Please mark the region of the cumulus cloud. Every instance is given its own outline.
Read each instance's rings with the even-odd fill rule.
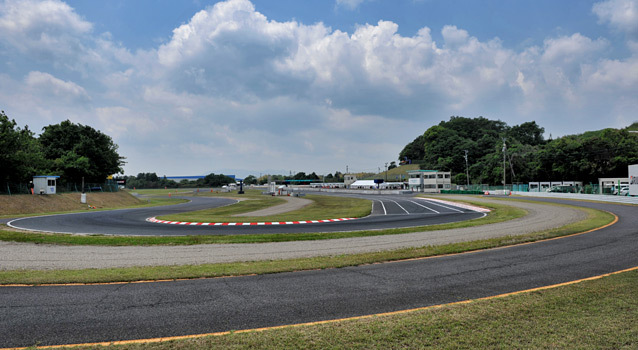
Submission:
[[[6,0],[0,4],[0,41],[9,43],[21,52],[44,60],[56,57],[76,55],[83,50],[80,38],[92,31],[92,24],[84,20],[67,4],[58,0],[39,1],[35,0]]]
[[[85,102],[91,99],[90,98],[84,88],[70,81],[64,81],[55,77],[50,74],[36,71],[32,71],[25,77],[25,83],[27,87],[43,95],[48,95],[57,99],[61,98],[71,101]]]
[[[600,23],[606,23],[617,30],[621,31],[635,38],[638,38],[638,0],[609,0],[594,4],[592,10],[598,17]]]
[[[506,47],[500,39],[480,40],[463,28],[449,24],[440,29],[442,40],[434,41],[431,28],[424,27],[412,36],[400,35],[398,24],[388,21],[358,25],[352,33],[332,29],[321,23],[306,24],[295,21],[274,21],[259,12],[249,0],[228,0],[203,9],[174,30],[169,40],[154,49],[134,51],[119,44],[107,33],[95,34],[92,26],[61,1],[6,1],[0,5],[0,45],[15,48],[25,57],[35,54],[53,57],[48,70],[43,67],[16,78],[0,74],[0,100],[6,101],[24,114],[50,117],[61,111],[78,121],[93,121],[116,138],[131,164],[153,165],[146,157],[154,151],[162,164],[199,162],[198,158],[239,167],[243,161],[264,168],[276,168],[291,162],[310,171],[318,164],[346,163],[353,159],[393,158],[417,134],[450,115],[483,116],[506,119],[511,125],[533,119],[549,129],[609,113],[618,123],[631,117],[638,106],[638,49],[626,58],[606,58],[610,42],[602,38],[592,39],[580,33],[545,38],[542,44],[517,50]],[[593,7],[600,19],[630,34],[633,29],[617,16],[620,1],[606,1]],[[27,101],[36,101],[39,107],[29,114]],[[78,62],[86,67],[76,76]],[[10,90],[4,82],[21,88]],[[43,16],[45,8],[55,16]]]

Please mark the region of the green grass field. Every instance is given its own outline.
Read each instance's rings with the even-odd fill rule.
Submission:
[[[274,221],[293,221],[316,220],[343,218],[358,218],[368,216],[371,211],[371,201],[367,200],[354,198],[313,195],[309,195],[302,197],[313,201],[313,203],[301,209],[282,214],[265,217],[238,216],[234,215],[250,212],[274,206],[285,202],[282,198],[260,195],[258,196],[243,197],[245,200],[235,204],[218,208],[208,209],[186,213],[161,216],[157,219],[172,221],[203,222],[251,222]]]

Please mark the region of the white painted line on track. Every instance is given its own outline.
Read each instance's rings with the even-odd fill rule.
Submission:
[[[490,212],[491,210],[484,208],[468,204],[454,202],[446,201],[438,199],[430,198],[419,198],[421,199],[429,201],[436,205],[461,212],[463,211],[456,209],[451,207],[457,207],[466,209],[471,210],[477,212]],[[447,205],[439,204],[443,203]]]
[[[163,224],[168,224],[190,226],[252,226],[275,225],[291,225],[300,224],[323,223],[329,223],[336,222],[354,220],[358,218],[339,218],[335,219],[313,220],[292,221],[280,222],[214,222],[189,222],[169,221],[157,219],[155,217],[151,217],[146,219],[147,222]]]
[[[460,212],[462,213],[463,211],[453,207],[444,205],[433,201],[430,201],[431,204],[441,207],[458,212]]]
[[[406,212],[406,214],[410,214],[410,212],[408,211],[396,201],[392,200],[389,201],[393,202],[402,209],[402,210]]]
[[[379,202],[382,206],[384,213],[384,215],[387,215],[387,212],[385,207],[382,201],[379,201]]]
[[[414,201],[409,201],[417,205],[434,212],[435,213],[440,214],[440,212],[426,206],[421,204]]]

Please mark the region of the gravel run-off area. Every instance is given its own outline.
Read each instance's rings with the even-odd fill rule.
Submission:
[[[326,240],[247,244],[214,244],[183,246],[152,246],[118,247],[96,246],[68,246],[4,242],[0,242],[0,270],[30,269],[35,270],[101,268],[198,264],[298,258],[370,252],[478,240],[507,235],[525,234],[563,226],[586,218],[586,214],[581,210],[558,206],[553,206],[521,201],[508,201],[507,204],[527,210],[529,214],[515,220],[487,225],[457,229],[402,234]],[[503,203],[489,198],[473,197],[465,199],[476,201]]]

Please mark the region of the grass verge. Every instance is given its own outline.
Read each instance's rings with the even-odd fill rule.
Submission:
[[[261,331],[231,332],[217,336],[207,336],[153,343],[137,343],[118,345],[107,345],[99,349],[120,350],[212,349],[383,349],[416,348],[476,349],[638,349],[638,271],[634,270],[597,279],[559,287],[498,298],[477,300],[467,303],[453,304],[396,314],[375,316],[312,325],[292,326]],[[85,349],[96,347],[79,347]]]
[[[99,211],[121,209],[141,208],[179,204],[188,202],[188,200],[186,199],[159,197],[147,197],[140,199],[135,199],[138,201],[133,204],[114,205],[102,207],[98,207],[95,209],[91,209],[91,211]],[[28,213],[10,214],[0,215],[0,219],[4,219],[48,215],[76,213],[87,212],[87,208],[82,205],[83,208],[78,210],[68,210],[56,211],[38,212]]]
[[[559,228],[525,235],[507,236],[490,239],[433,246],[420,247],[369,253],[296,259],[193,265],[165,266],[121,268],[46,271],[38,270],[20,270],[0,271],[0,284],[25,284],[33,285],[44,284],[125,282],[147,280],[185,279],[275,273],[305,270],[335,268],[416,258],[421,258],[474,251],[536,241],[588,231],[608,224],[616,218],[612,214],[594,209],[582,208],[588,215],[587,219]]]
[[[468,227],[496,223],[514,219],[526,215],[526,210],[499,204],[489,204],[467,201],[467,203],[489,207],[492,211],[484,218],[453,223],[418,227],[382,230],[320,233],[269,234],[237,235],[199,235],[163,237],[159,236],[122,236],[88,235],[56,234],[0,230],[0,241],[8,241],[44,244],[87,245],[130,246],[153,245],[183,245],[206,244],[249,243],[261,243],[347,238],[408,233]]]
[[[256,217],[246,216],[236,217],[232,215],[247,213],[280,204],[285,203],[283,199],[271,196],[260,195],[258,196],[249,196],[250,200],[242,201],[233,205],[184,213],[165,215],[157,218],[162,220],[173,221],[198,222],[252,222],[275,221],[293,221],[320,220],[342,218],[359,218],[371,214],[371,201],[364,199],[315,195],[308,195],[304,197],[313,201],[312,203],[300,209],[281,214],[264,217]]]

